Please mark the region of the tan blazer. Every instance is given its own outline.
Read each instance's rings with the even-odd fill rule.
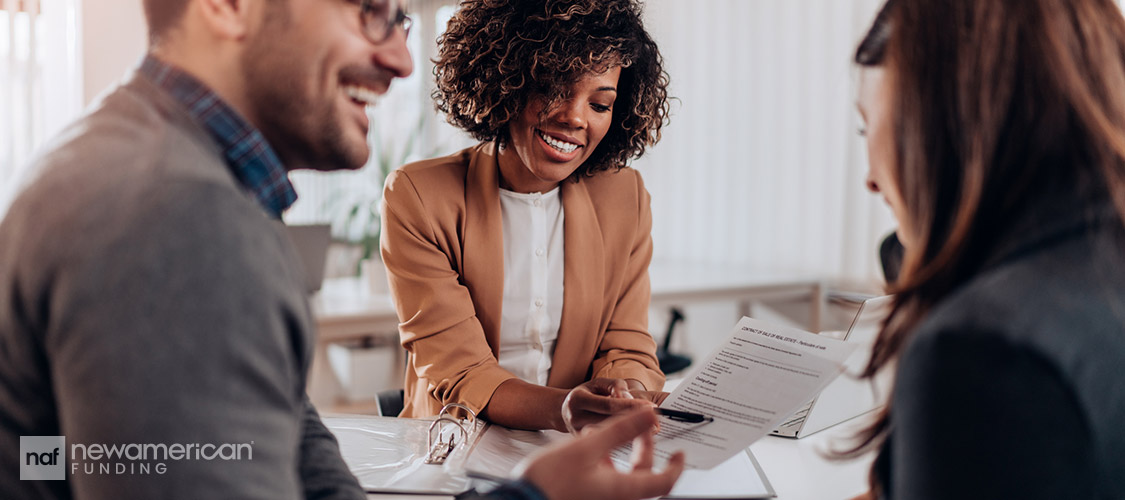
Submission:
[[[410,354],[406,372],[404,417],[434,416],[445,403],[460,402],[479,412],[502,382],[516,377],[497,363],[504,278],[502,219],[499,192],[499,171],[493,143],[472,147],[450,156],[413,163],[393,172],[386,181],[382,211],[381,251],[400,320],[401,343]],[[648,269],[652,253],[650,198],[637,171],[628,168],[562,183],[560,194],[565,215],[564,304],[548,387],[571,388],[597,376],[640,380],[648,390],[661,390],[664,380],[655,355],[656,345],[647,328],[650,288]]]

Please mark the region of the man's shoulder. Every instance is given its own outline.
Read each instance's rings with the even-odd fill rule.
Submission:
[[[179,112],[135,79],[108,94],[44,148],[30,168],[30,176],[0,225],[0,234],[18,234],[19,246],[50,249],[65,241],[67,247],[84,240],[83,249],[90,250],[99,238],[130,234],[156,215],[177,209],[168,205],[168,200],[207,200],[213,210],[227,210],[226,220],[240,220],[242,212],[252,212],[253,205],[239,190],[216,147],[198,134]],[[91,238],[75,239],[76,234],[90,234]],[[229,203],[215,203],[218,198]]]
[[[237,193],[234,179],[230,174],[217,147],[197,124],[166,95],[162,95],[151,84],[137,76],[100,99],[84,115],[49,142],[32,162],[23,189],[12,208],[17,213],[21,204],[80,205],[88,210],[107,200],[133,195],[144,195],[152,186],[194,180],[226,186]]]
[[[43,153],[34,160],[31,170],[38,178],[63,169],[67,177],[152,174],[156,173],[190,175],[207,172],[198,168],[201,162],[215,164],[223,162],[218,148],[202,128],[173,100],[142,77],[137,75],[94,103],[85,114],[45,146]]]

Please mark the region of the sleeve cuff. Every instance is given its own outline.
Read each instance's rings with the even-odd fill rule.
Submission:
[[[639,364],[627,364],[623,367],[618,363],[603,368],[596,373],[593,378],[603,377],[608,378],[633,379],[638,381],[644,385],[646,390],[651,391],[662,391],[665,381],[665,376],[658,370],[653,370]]]

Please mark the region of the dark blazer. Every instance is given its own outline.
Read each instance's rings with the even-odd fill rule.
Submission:
[[[1095,209],[1085,202],[1064,199],[1044,202],[1012,229],[983,271],[937,306],[921,324],[900,360],[892,404],[891,434],[875,464],[887,499],[1060,499],[1125,499],[1125,255],[1120,221],[1106,203]]]

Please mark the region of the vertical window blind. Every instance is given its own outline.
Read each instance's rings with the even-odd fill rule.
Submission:
[[[867,170],[865,143],[857,133],[860,123],[855,104],[858,71],[851,62],[853,50],[872,20],[881,0],[780,0],[770,1],[710,0],[706,2],[646,1],[646,22],[663,53],[671,80],[670,94],[678,97],[660,143],[636,163],[653,197],[654,258],[669,261],[704,261],[819,275],[835,281],[875,284],[881,279],[876,246],[895,224],[880,198],[867,192],[863,183]]]
[[[69,121],[74,119],[81,107],[81,79],[78,55],[78,0],[0,0],[0,217],[5,212],[17,190],[35,150]]]
[[[710,0],[703,2],[644,0],[646,23],[662,49],[676,102],[662,141],[634,165],[640,170],[653,197],[655,259],[670,261],[705,261],[814,272],[831,279],[872,283],[879,278],[876,248],[880,238],[895,226],[880,198],[865,192],[866,149],[855,132],[860,122],[854,110],[856,71],[850,54],[883,0]],[[97,8],[96,0],[0,0],[0,217],[8,207],[36,149],[80,112],[82,101],[80,10]],[[361,172],[293,174],[302,198],[285,217],[292,222],[328,222],[377,209],[383,168],[454,151],[473,142],[438,117],[431,103],[433,42],[456,7],[456,0],[414,0],[410,5],[417,22],[409,43],[415,57],[415,75],[395,82],[390,94],[372,112],[372,162]],[[378,221],[367,218],[341,228],[336,236],[354,240]]]
[[[856,72],[850,61],[854,46],[874,16],[881,0],[798,0],[685,2],[681,0],[646,0],[645,20],[663,53],[671,80],[670,93],[677,98],[661,142],[635,163],[653,196],[655,259],[673,262],[712,262],[817,274],[833,280],[878,282],[877,244],[895,225],[879,197],[865,192],[866,156],[854,107]],[[430,97],[435,39],[454,9],[452,0],[432,0],[413,3],[417,24],[411,40],[417,71],[408,79],[395,82],[390,95],[372,111],[372,165],[357,173],[294,173],[302,199],[286,217],[290,222],[333,221],[351,217],[346,237],[352,239],[378,221],[368,216],[377,206],[383,178],[378,163],[394,156],[394,163],[445,154],[471,143],[434,113]],[[403,152],[406,143],[415,149]]]

